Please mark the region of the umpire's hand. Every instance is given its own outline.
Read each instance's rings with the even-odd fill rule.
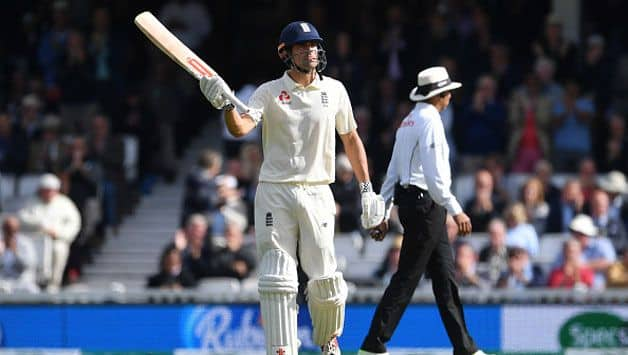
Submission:
[[[469,217],[463,212],[461,212],[453,217],[458,227],[458,229],[459,235],[463,235],[462,236],[470,234],[472,231],[472,225]]]
[[[388,227],[388,222],[385,218],[379,225],[370,230],[369,235],[370,233],[371,239],[372,238],[377,241],[382,241],[387,233],[389,226]]]

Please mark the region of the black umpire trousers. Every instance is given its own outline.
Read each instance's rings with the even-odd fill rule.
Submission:
[[[400,221],[404,228],[404,235],[397,272],[393,276],[378,305],[368,333],[360,349],[376,353],[386,352],[385,343],[389,341],[413,295],[420,279],[427,270],[432,280],[432,286],[439,312],[456,355],[468,355],[477,351],[477,346],[467,330],[463,310],[454,276],[454,266],[453,255],[446,231],[446,209],[434,202],[426,191],[411,185],[406,189],[397,184],[395,191],[395,200],[398,207]],[[416,334],[419,340],[421,334]]]

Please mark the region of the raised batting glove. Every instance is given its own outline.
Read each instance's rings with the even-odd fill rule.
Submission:
[[[201,91],[207,99],[216,109],[220,110],[228,106],[232,106],[231,101],[226,97],[230,96],[226,93],[231,93],[231,90],[224,80],[216,75],[211,77],[207,77],[205,76],[201,78],[199,83]]]
[[[384,218],[386,211],[385,206],[385,202],[382,196],[375,194],[372,190],[370,183],[367,183],[360,187],[362,192],[361,197],[361,204],[362,208],[361,221],[363,228],[370,229],[380,225]]]

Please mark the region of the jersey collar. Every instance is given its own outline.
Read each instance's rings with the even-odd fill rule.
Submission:
[[[303,85],[300,84],[296,82],[289,76],[287,71],[285,71],[282,77],[282,79],[284,86],[292,91],[292,90],[297,89],[314,90],[319,89],[321,88],[321,84],[320,75],[316,75],[314,80],[308,86],[304,88]]]

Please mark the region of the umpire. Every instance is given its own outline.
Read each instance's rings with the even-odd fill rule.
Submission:
[[[457,286],[454,280],[454,262],[446,230],[446,216],[448,212],[452,215],[462,236],[469,234],[472,228],[470,220],[450,190],[451,174],[449,163],[449,149],[440,115],[450,102],[451,90],[461,87],[460,83],[451,81],[445,67],[431,67],[418,73],[418,86],[411,91],[410,99],[418,102],[413,110],[402,122],[397,132],[391,159],[381,193],[386,201],[388,216],[393,202],[398,205],[399,218],[404,228],[404,235],[398,268],[378,305],[368,333],[358,354],[388,354],[385,345],[391,338],[423,274],[427,270],[432,280],[433,290],[442,320],[454,349],[454,354],[484,354],[477,346],[467,330]],[[371,237],[381,241],[388,229],[388,217],[380,225],[371,231]]]

